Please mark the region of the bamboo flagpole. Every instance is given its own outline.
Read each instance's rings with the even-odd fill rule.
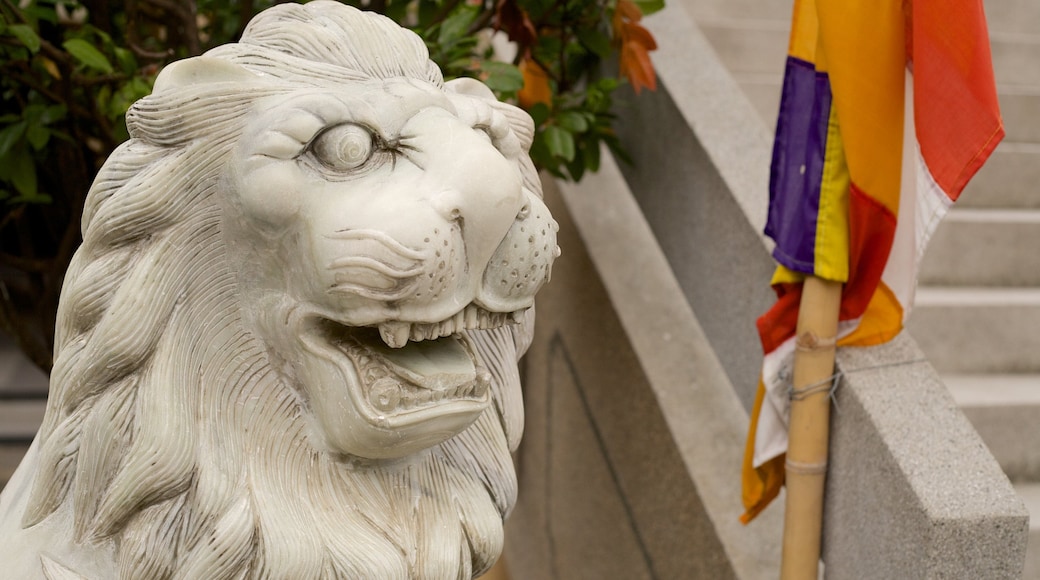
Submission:
[[[841,297],[842,284],[810,275],[804,282],[797,324],[797,349],[795,353],[789,425],[789,438],[786,465],[786,501],[781,570],[781,580],[816,580],[818,572],[822,529],[823,501],[829,443],[830,379],[834,371],[835,345]]]
[[[848,346],[873,346],[897,337],[911,306],[920,255],[938,222],[1004,136],[994,79],[982,0],[965,0],[952,8],[941,2],[886,0],[794,0],[792,26],[771,166],[766,234],[776,242],[773,254],[779,265],[772,282],[778,301],[756,321],[765,359],[750,423],[742,475],[743,523],[749,522],[775,498],[786,480],[787,492],[781,575],[784,580],[814,580],[818,573],[828,441],[829,402],[827,378],[833,373],[834,340],[839,310]],[[794,400],[783,402],[784,364],[794,351]],[[780,419],[789,408],[787,437]]]

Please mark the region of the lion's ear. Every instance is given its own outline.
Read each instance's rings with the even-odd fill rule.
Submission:
[[[450,93],[471,96],[497,101],[497,99],[492,91],[483,83],[475,79],[463,77],[445,83],[445,90]]]
[[[535,129],[533,121],[529,114],[518,107],[498,100],[492,91],[483,83],[475,79],[463,77],[445,83],[445,92],[468,96],[487,100],[492,107],[506,116],[515,135],[520,139],[522,148],[525,152],[529,150],[532,144]]]
[[[238,65],[221,59],[203,56],[199,56],[175,62],[164,67],[154,83],[154,92],[158,93],[173,88],[185,87],[191,85],[224,82],[242,82],[257,81],[257,75]]]

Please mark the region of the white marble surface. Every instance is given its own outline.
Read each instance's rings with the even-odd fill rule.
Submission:
[[[502,520],[515,502],[516,479],[510,457],[524,427],[517,361],[530,341],[534,294],[547,281],[556,255],[556,224],[541,200],[540,182],[526,153],[534,131],[530,118],[473,80],[443,81],[420,39],[390,21],[331,1],[273,7],[254,18],[240,42],[169,66],[156,81],[154,94],[136,103],[126,117],[132,139],[113,154],[95,181],[84,210],[84,242],[70,266],[59,311],[55,362],[47,413],[32,449],[0,498],[0,563],[16,578],[470,578],[488,569],[502,551]]]

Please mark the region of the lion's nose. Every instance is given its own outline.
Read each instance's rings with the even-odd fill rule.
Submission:
[[[473,272],[479,272],[485,267],[502,239],[506,235],[525,201],[519,177],[513,165],[476,131],[468,128],[453,135],[453,140],[464,153],[451,155],[438,151],[431,153],[431,161],[440,161],[428,167],[425,182],[434,193],[428,198],[433,211],[442,219],[458,228],[465,246],[468,265]]]
[[[457,190],[451,189],[439,193],[433,198],[432,203],[434,210],[444,219],[450,222],[457,222],[462,221],[464,201],[461,194]]]
[[[497,311],[512,311],[530,306],[535,293],[550,278],[552,263],[559,254],[559,249],[556,243],[558,226],[541,200],[527,193],[527,200],[518,213],[508,233],[492,257],[484,273],[482,286],[477,302],[486,308]]]

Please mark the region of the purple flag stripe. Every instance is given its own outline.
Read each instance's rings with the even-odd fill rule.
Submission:
[[[770,198],[767,224],[764,232],[777,243],[773,253],[777,262],[792,270],[809,274],[814,273],[816,231],[828,125],[832,98],[829,80],[826,73],[816,71],[812,63],[788,56],[787,61],[773,152],[770,180]]]

